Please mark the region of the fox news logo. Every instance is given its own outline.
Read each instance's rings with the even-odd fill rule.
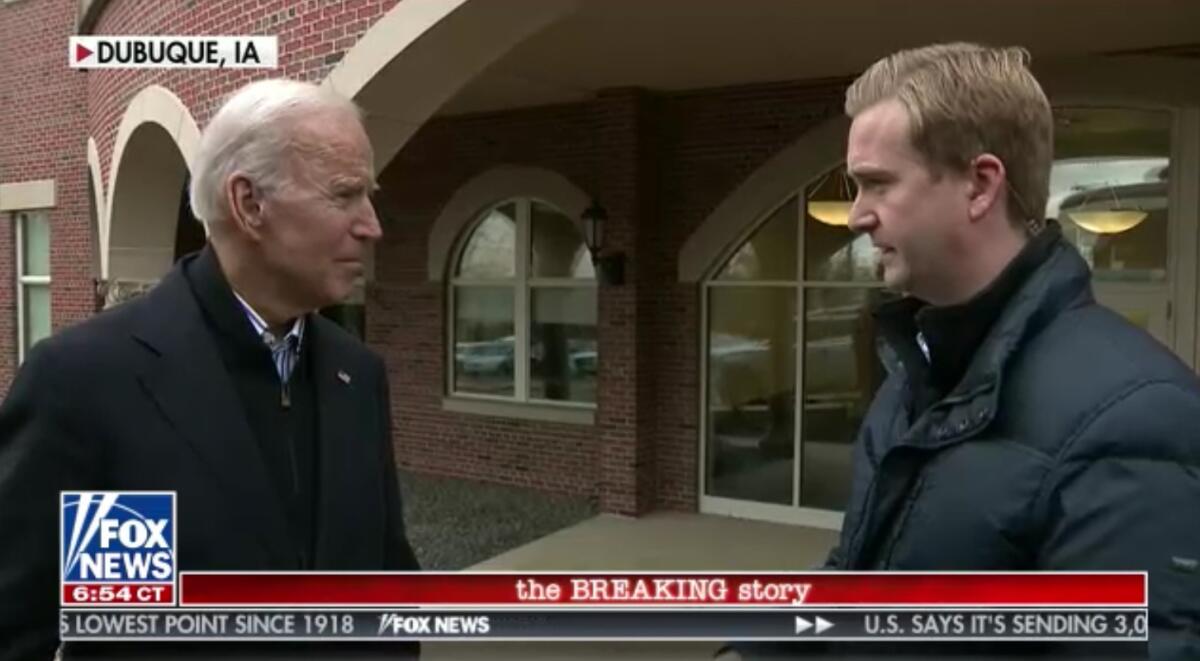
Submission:
[[[61,496],[61,553],[63,582],[106,582],[127,583],[174,582],[176,573],[175,560],[175,494],[171,492],[63,492]]]

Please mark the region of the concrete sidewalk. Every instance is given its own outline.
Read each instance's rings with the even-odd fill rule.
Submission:
[[[558,570],[689,570],[729,571],[734,570],[807,570],[821,563],[838,536],[833,531],[699,514],[679,513],[657,513],[637,519],[603,514],[471,567],[475,570],[515,571]],[[665,659],[674,661],[711,659],[720,642],[672,643],[455,643],[424,643],[422,661],[536,659],[637,661],[643,659]]]
[[[820,564],[837,539],[837,532],[804,527],[692,513],[655,513],[638,519],[609,515],[600,515],[478,564],[470,568],[482,570],[805,570]]]

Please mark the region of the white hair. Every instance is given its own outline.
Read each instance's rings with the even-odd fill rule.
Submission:
[[[272,79],[250,83],[232,94],[215,114],[203,132],[194,165],[189,194],[193,214],[202,222],[211,223],[225,220],[231,215],[225,191],[228,179],[235,172],[242,172],[257,185],[267,188],[277,187],[286,175],[285,156],[296,135],[294,128],[297,121],[315,114],[332,111],[348,112],[361,123],[362,113],[353,102],[329,90],[311,83],[281,79]]]

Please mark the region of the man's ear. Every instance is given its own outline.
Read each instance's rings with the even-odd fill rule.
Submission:
[[[241,231],[252,238],[259,239],[264,221],[263,210],[263,189],[255,184],[244,174],[236,173],[227,180],[226,194],[233,224]]]
[[[993,154],[985,153],[972,160],[968,168],[969,184],[969,199],[968,210],[971,220],[976,221],[987,215],[997,204],[1001,204],[1007,192],[1007,171],[1002,161]]]

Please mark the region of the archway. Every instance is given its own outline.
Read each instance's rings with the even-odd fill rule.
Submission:
[[[142,90],[131,102],[122,120],[114,148],[108,209],[100,218],[100,236],[103,247],[101,269],[109,284],[108,303],[121,300],[155,282],[167,272],[177,257],[180,222],[191,222],[184,199],[185,184],[199,140],[199,130],[187,109],[173,93],[159,86],[151,86]],[[194,237],[194,232],[187,232],[183,238]],[[191,247],[196,241],[190,240],[185,247]]]

